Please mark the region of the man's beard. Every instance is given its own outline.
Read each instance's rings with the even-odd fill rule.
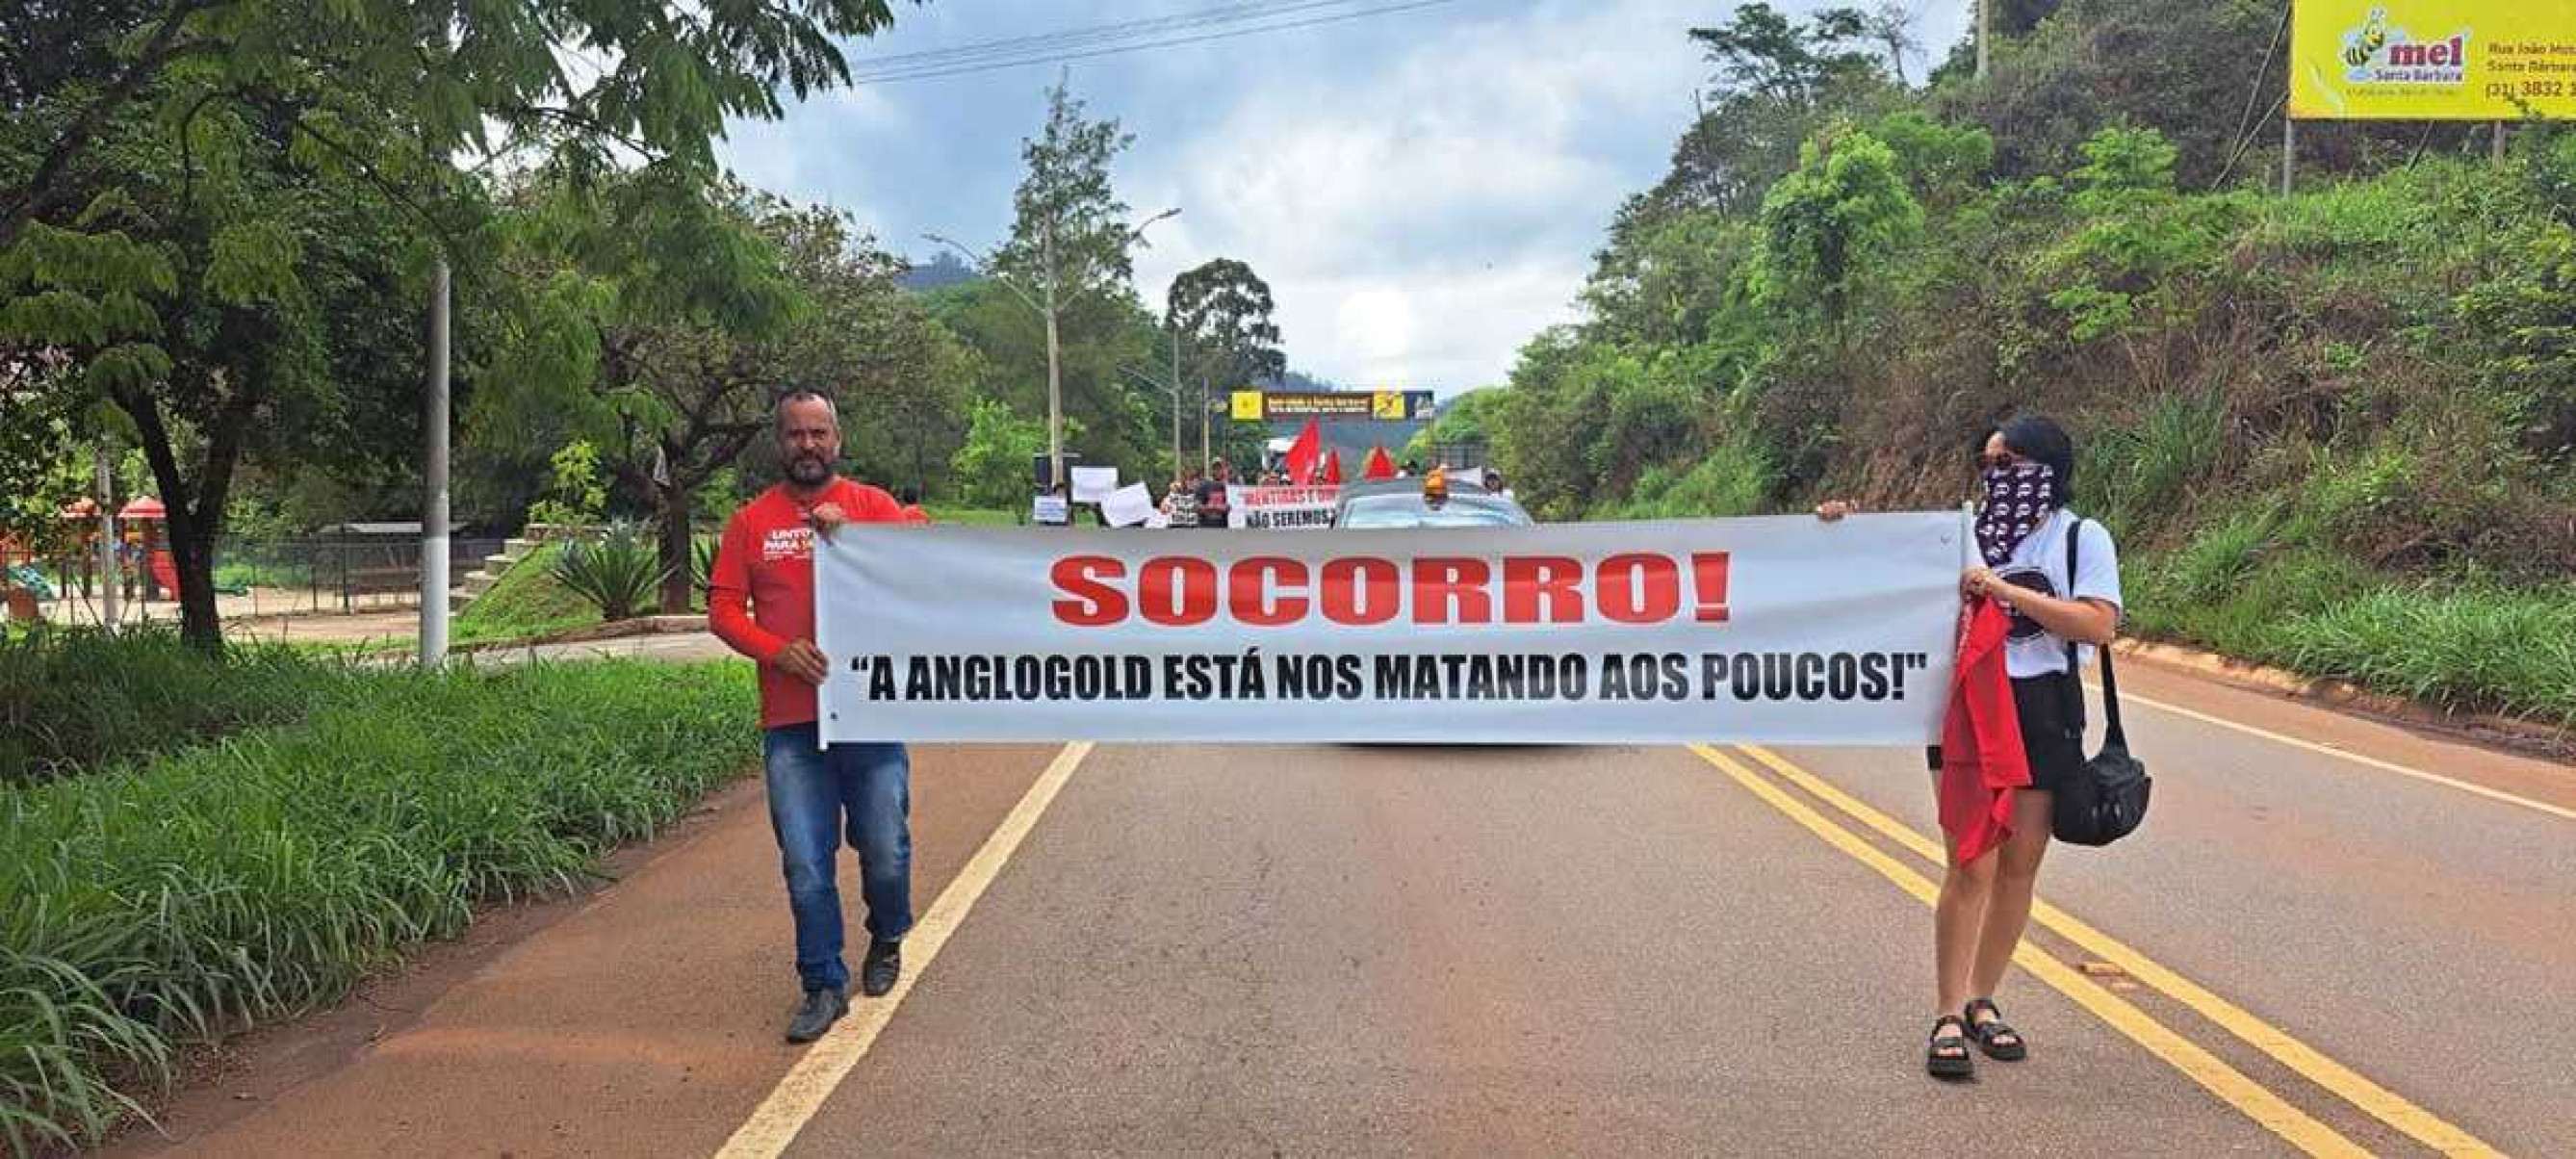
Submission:
[[[797,485],[810,487],[819,486],[829,481],[833,473],[833,468],[829,459],[818,455],[798,455],[790,458],[786,468],[788,478]]]

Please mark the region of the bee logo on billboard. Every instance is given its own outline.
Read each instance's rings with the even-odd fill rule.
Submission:
[[[2347,68],[2346,79],[2354,84],[2456,86],[2465,83],[2470,65],[2471,30],[2464,27],[2442,40],[2418,40],[2402,27],[2392,26],[2387,8],[2373,8],[2364,22],[2344,33],[2342,59]]]

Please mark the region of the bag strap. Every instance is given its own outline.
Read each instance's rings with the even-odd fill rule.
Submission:
[[[2106,721],[2105,746],[2126,750],[2126,740],[2121,718],[2112,648],[2105,646],[2097,649],[2102,673],[2103,699]],[[2068,534],[2068,599],[2076,599],[2078,549],[2085,520],[2078,518]],[[2070,640],[2066,644],[2069,674],[2080,677],[2078,644]],[[2075,682],[2077,702],[2081,705],[2080,678]]]

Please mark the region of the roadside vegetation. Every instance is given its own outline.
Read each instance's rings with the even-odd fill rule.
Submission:
[[[345,684],[340,666],[299,649],[236,643],[219,660],[182,644],[175,631],[141,628],[114,638],[83,630],[14,631],[0,636],[0,786],[44,781],[121,761],[135,760],[254,727],[298,718],[320,697]]]
[[[2576,725],[2576,256],[2576,136],[2521,125],[2499,167],[2484,126],[2306,125],[2298,190],[2278,195],[2280,57],[2254,76],[2279,19],[2279,5],[2188,0],[2068,0],[2010,6],[1988,78],[1957,56],[1922,83],[1906,83],[1859,18],[1792,17],[1757,3],[1692,34],[1712,65],[1708,111],[1677,143],[1671,173],[1622,208],[1579,302],[1582,320],[1532,339],[1505,388],[1480,393],[1476,422],[1517,490],[1548,518],[1623,518],[1800,510],[1829,495],[1887,507],[1950,507],[1967,496],[1973,442],[2018,410],[2058,416],[2083,446],[2077,504],[2120,538],[2133,631],[2452,706]]]
[[[747,668],[610,662],[445,672],[321,666],[276,649],[258,661],[311,685],[293,719],[230,731],[222,740],[61,770],[50,780],[0,784],[0,1136],[15,1153],[95,1141],[171,1080],[181,1049],[327,1004],[422,941],[453,936],[471,921],[475,905],[579,888],[611,846],[648,836],[751,763],[752,690]],[[106,663],[127,674],[171,674],[194,653],[166,637],[40,642],[50,663]],[[166,726],[139,710],[117,723],[136,733]]]

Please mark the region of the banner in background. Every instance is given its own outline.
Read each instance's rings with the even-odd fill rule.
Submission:
[[[2576,0],[2294,0],[2289,114],[2300,119],[2495,120],[2576,118]]]
[[[1117,532],[851,525],[816,550],[818,644],[831,661],[821,700],[823,740],[1648,743],[1692,740],[1800,744],[1923,745],[1936,737],[1953,664],[1964,527],[1958,513],[1861,515],[1830,525],[1805,517],[1278,536],[1142,536]]]
[[[1262,530],[1323,530],[1331,527],[1339,490],[1336,486],[1317,486],[1237,487],[1230,496],[1229,527]]]

